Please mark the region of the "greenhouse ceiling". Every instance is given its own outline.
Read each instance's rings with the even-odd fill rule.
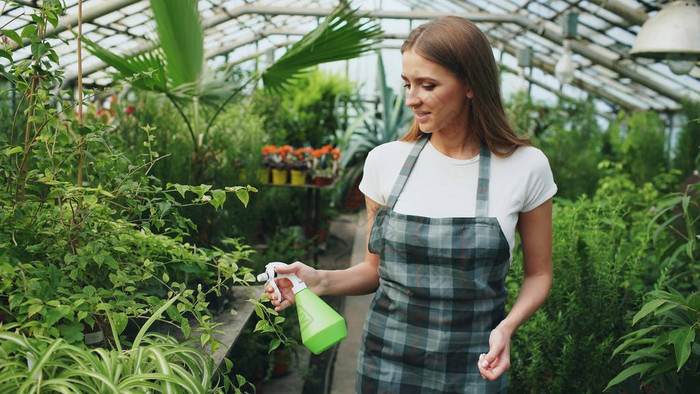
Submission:
[[[559,96],[581,97],[589,94],[605,102],[613,112],[618,109],[672,112],[679,110],[683,99],[700,100],[700,67],[696,64],[687,75],[675,75],[665,62],[644,61],[630,57],[630,51],[643,23],[658,12],[668,2],[658,1],[611,0],[570,1],[485,0],[356,0],[349,3],[380,22],[385,35],[380,46],[387,50],[398,48],[410,29],[431,19],[444,15],[458,15],[474,21],[490,38],[497,59],[505,72],[520,77],[508,79]],[[312,29],[339,4],[337,0],[199,0],[199,8],[205,32],[206,57],[220,63],[239,64],[282,51]],[[82,30],[85,37],[115,52],[132,53],[152,48],[155,35],[148,0],[82,0]],[[78,78],[78,53],[74,31],[78,24],[79,0],[61,0],[68,8],[56,29],[50,32],[58,37],[53,44],[65,73],[65,86],[72,86]],[[569,43],[574,70],[573,81],[563,84],[554,76],[556,65],[564,53],[564,34],[561,21],[572,12],[578,15],[577,34]],[[5,5],[0,21],[1,28],[19,31],[29,22],[30,7],[36,7],[37,0],[15,0],[16,7]],[[110,82],[109,71],[100,60],[82,51],[83,83],[100,86]],[[530,66],[519,67],[518,56],[525,48],[530,50]],[[21,57],[30,57],[28,48],[19,48],[14,52]],[[5,65],[9,62],[2,58],[0,64]]]

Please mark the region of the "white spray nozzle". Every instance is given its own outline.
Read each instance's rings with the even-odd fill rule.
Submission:
[[[275,267],[286,266],[288,264],[281,262],[271,262],[266,265],[265,271],[257,276],[257,280],[260,282],[266,281],[274,288],[277,299],[281,301],[282,299],[281,293],[276,283],[275,278],[287,278],[291,281],[293,285],[292,289],[295,294],[307,287],[304,282],[299,279],[295,274],[279,274],[275,271]]]

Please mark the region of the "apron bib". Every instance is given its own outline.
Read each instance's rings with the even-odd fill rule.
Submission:
[[[358,364],[356,392],[364,393],[506,393],[507,379],[505,374],[494,382],[483,380],[476,364],[480,353],[488,353],[490,332],[504,318],[507,292],[504,284],[510,261],[509,245],[496,218],[487,216],[490,163],[490,151],[483,143],[480,151],[476,218],[433,218],[400,214],[393,209],[419,155],[430,137],[426,135],[418,141],[404,164],[386,205],[379,207],[370,233],[369,251],[380,255],[379,271],[380,283],[369,309],[363,332],[363,337]]]

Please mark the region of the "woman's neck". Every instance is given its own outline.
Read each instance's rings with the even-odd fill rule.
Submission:
[[[453,133],[435,132],[431,137],[430,142],[436,150],[449,157],[462,160],[471,159],[480,153],[480,142],[477,136],[473,133],[463,131],[458,133]]]

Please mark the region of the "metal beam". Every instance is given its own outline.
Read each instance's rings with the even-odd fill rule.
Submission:
[[[521,15],[511,14],[494,14],[484,13],[423,11],[419,10],[409,11],[393,11],[375,10],[366,12],[366,16],[382,19],[429,20],[448,15],[456,15],[476,22],[499,23],[512,23],[542,36],[548,40],[562,46],[563,40],[558,28],[551,22],[546,21],[542,23],[533,20]],[[677,102],[681,102],[685,98],[697,99],[698,94],[687,90],[683,92],[648,78],[630,67],[619,64],[619,59],[610,59],[591,47],[574,41],[571,45],[572,51],[588,59],[592,62],[603,66],[616,72],[623,77],[628,78]],[[244,15],[252,14],[261,15],[291,15],[321,17],[327,16],[334,10],[323,8],[297,7],[272,7],[247,4],[210,18],[203,22],[204,29],[209,28]],[[613,12],[619,13],[625,18],[629,17],[634,23],[642,22],[646,15],[624,5],[619,0],[593,1]],[[104,3],[100,6],[91,8],[91,20],[104,14],[139,1],[140,0],[117,0]],[[91,72],[104,68],[106,64],[96,64],[90,67]],[[237,47],[234,42],[226,46],[229,50],[233,50]],[[68,26],[72,20],[67,20],[61,25]],[[216,51],[217,55],[225,52],[221,49]],[[241,41],[242,45],[248,43]],[[68,76],[65,81],[70,81]]]
[[[102,16],[143,0],[111,0],[99,2],[98,5],[83,10],[82,15],[82,23],[89,23]],[[59,19],[59,22],[55,28],[51,25],[47,28],[45,36],[53,36],[58,34],[78,25],[78,13],[64,16]],[[28,45],[31,41],[28,39],[23,39],[23,45]]]
[[[619,16],[635,25],[641,25],[648,19],[648,15],[642,10],[630,7],[621,1],[619,0],[588,0],[591,2]]]
[[[615,72],[655,91],[678,102],[680,102],[693,96],[691,92],[687,91],[684,92],[650,79],[629,67],[619,64],[619,59],[611,59],[596,51],[593,47],[581,44],[573,39],[570,47],[572,51],[581,55],[588,59],[592,62],[603,66]],[[522,25],[527,28],[547,39],[562,46],[563,44],[563,37],[556,31],[561,30],[558,26],[554,27],[552,23],[546,23],[543,25],[536,24]],[[694,98],[697,101],[697,92]]]

